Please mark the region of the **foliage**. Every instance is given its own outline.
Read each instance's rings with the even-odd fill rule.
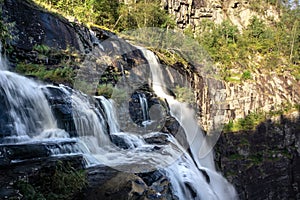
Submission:
[[[215,62],[217,62],[222,76],[224,80],[231,80],[232,73],[233,71],[243,73],[241,79],[250,78],[249,74],[257,67],[263,68],[267,71],[292,71],[292,74],[298,79],[300,75],[298,68],[300,61],[300,5],[292,7],[282,7],[282,12],[281,21],[266,25],[265,21],[262,20],[255,16],[250,21],[248,27],[240,33],[230,21],[224,21],[222,24],[218,25],[208,21],[202,21],[203,24],[196,34],[196,38],[200,43],[209,53]],[[280,3],[281,7],[286,4]]]
[[[34,0],[48,8],[56,11],[64,16],[74,16],[79,21],[87,24],[90,23],[95,24],[106,27],[112,30],[119,30],[119,31],[139,28],[144,27],[174,27],[175,23],[167,13],[167,11],[161,9],[160,1],[154,0],[137,1],[133,3],[122,4],[120,1],[116,0],[71,0]]]
[[[262,111],[258,112],[253,112],[248,115],[244,118],[240,118],[234,121],[230,120],[225,126],[224,124],[223,130],[225,133],[228,132],[235,132],[242,131],[253,130],[261,123],[273,117],[284,115],[288,115],[290,113],[294,111],[299,111],[300,107],[300,105],[299,104],[293,105],[289,103],[283,103],[280,107],[279,109],[266,112]]]
[[[162,10],[160,3],[160,1],[156,0],[146,0],[144,1],[139,1],[135,3],[125,4],[127,5],[123,4],[120,6],[119,15],[119,19],[120,19],[117,25],[119,31],[147,27],[173,28],[175,27],[175,23],[167,12],[166,10]]]
[[[38,199],[43,200],[64,200],[73,199],[75,195],[79,193],[87,184],[86,175],[83,170],[77,170],[72,167],[70,163],[65,163],[59,162],[57,165],[53,174],[49,176],[49,172],[41,172],[38,179],[31,183],[27,180],[21,180],[17,182],[16,186],[24,197],[24,199],[30,200],[34,200]]]
[[[177,85],[174,90],[175,96],[176,94],[176,99],[179,101],[191,104],[192,103],[194,103],[194,95],[191,89],[192,88],[182,87],[181,87]]]
[[[224,126],[223,131],[226,132],[234,132],[248,130],[253,130],[258,125],[266,119],[265,117],[265,113],[263,112],[254,112],[252,113],[251,113],[244,118],[241,118],[234,122],[235,121],[229,121],[229,123]]]
[[[33,50],[34,50],[42,54],[46,55],[50,52],[51,48],[48,46],[42,44],[40,45],[35,45],[33,46]]]
[[[38,64],[34,64],[18,63],[16,67],[16,72],[29,76],[37,77],[38,79],[58,83],[70,84],[74,81],[75,73],[73,69],[67,66],[57,67],[59,68],[53,69],[48,69],[43,65]]]
[[[14,25],[14,23],[8,23],[4,22],[2,11],[2,5],[4,0],[0,0],[0,39],[2,46],[6,47],[7,48],[9,41],[13,39],[13,37],[9,32],[9,31]]]
[[[241,80],[247,80],[252,78],[251,72],[249,70],[245,70],[247,71],[244,71],[241,78],[243,79]]]

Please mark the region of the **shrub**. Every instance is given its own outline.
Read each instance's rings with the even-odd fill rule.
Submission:
[[[245,70],[247,71],[244,71],[241,78],[243,79],[241,80],[245,80],[252,79],[252,76],[250,71],[249,70]]]

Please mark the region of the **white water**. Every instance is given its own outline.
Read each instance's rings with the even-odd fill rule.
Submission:
[[[100,99],[101,102],[104,108],[104,110],[107,116],[107,120],[109,127],[110,131],[110,135],[111,134],[115,133],[120,132],[119,124],[117,120],[115,107],[114,106],[113,100],[109,100],[102,96],[95,97],[99,99]]]
[[[214,169],[213,153],[210,148],[208,148],[206,141],[196,119],[196,114],[194,109],[190,108],[187,103],[180,102],[176,100],[173,96],[168,95],[164,90],[165,83],[162,71],[161,66],[153,52],[142,48],[141,49],[148,62],[152,73],[153,89],[158,96],[162,98],[166,99],[170,107],[171,115],[176,118],[181,125],[184,129],[187,137],[187,140],[189,144],[194,158],[198,166],[204,166],[209,168]],[[200,151],[204,151],[204,153],[200,155]]]
[[[9,110],[9,114],[12,120],[11,124],[14,130],[14,134],[17,136],[28,136],[32,137],[37,135],[46,130],[51,129],[56,129],[56,122],[51,112],[51,110],[45,97],[39,86],[34,82],[24,77],[8,71],[0,71],[0,89],[3,94],[5,98],[5,102]]]
[[[145,95],[146,94],[140,93],[138,95],[140,104],[142,109],[143,116],[143,120],[144,122],[149,120],[150,119],[149,117],[148,104],[147,99]]]
[[[221,199],[227,200],[236,198],[235,190],[223,177],[214,170],[213,163],[208,159],[199,159],[197,152],[201,148],[196,144],[200,143],[203,138],[196,123],[192,110],[165,93],[162,87],[164,84],[160,66],[154,55],[144,49],[143,51],[149,62],[152,71],[153,79],[153,88],[159,97],[166,98],[171,108],[172,115],[176,117],[184,128],[187,133],[188,141],[192,144],[191,149],[193,153],[193,158],[183,149],[175,138],[169,135],[167,138],[168,143],[163,145],[145,143],[145,140],[154,137],[160,137],[161,133],[155,132],[140,136],[138,134],[121,132],[117,120],[116,113],[112,102],[102,97],[97,97],[101,102],[105,112],[110,134],[117,136],[128,146],[127,149],[121,148],[112,143],[107,133],[106,127],[105,118],[96,106],[94,101],[88,96],[76,91],[68,90],[63,86],[47,86],[56,88],[71,96],[72,109],[73,117],[78,137],[74,139],[69,138],[69,134],[62,130],[57,129],[55,121],[50,108],[44,95],[39,85],[29,79],[7,71],[0,71],[0,89],[2,90],[10,109],[9,113],[13,120],[12,125],[15,129],[17,137],[22,139],[28,137],[28,140],[38,142],[39,139],[55,142],[62,140],[76,142],[77,148],[69,144],[63,148],[52,149],[53,154],[66,154],[83,153],[88,161],[88,165],[99,164],[104,164],[126,172],[132,172],[136,173],[157,170],[164,170],[171,183],[174,193],[180,200],[195,199]],[[210,179],[210,183],[207,182],[204,175],[199,169],[205,170],[208,174]],[[194,139],[196,142],[192,143]]]
[[[67,90],[65,86],[47,86],[52,87],[60,90],[64,93],[71,97],[72,110],[73,118],[78,136],[83,140],[86,140],[90,147],[95,146],[94,148],[91,148],[93,153],[97,153],[97,148],[106,146],[110,144],[110,140],[106,132],[105,119],[96,107],[92,103],[93,100],[88,96],[80,92],[72,90]]]
[[[184,128],[193,158],[193,159],[187,154],[185,153],[183,157],[174,164],[169,167],[168,173],[170,173],[171,182],[177,193],[177,196],[181,199],[193,199],[192,194],[188,192],[186,188],[181,184],[188,183],[197,193],[197,199],[220,199],[227,200],[236,199],[236,193],[234,188],[219,174],[215,170],[213,157],[213,153],[208,145],[195,117],[196,115],[193,109],[189,108],[187,104],[178,101],[166,93],[163,88],[167,84],[165,84],[161,66],[153,52],[150,51],[143,48],[140,48],[148,62],[152,73],[153,89],[158,96],[166,99],[170,107],[171,115],[176,118],[183,128]],[[209,176],[211,180],[211,184],[206,184],[203,180],[203,176],[197,168],[201,169],[205,169],[205,171],[209,172]],[[194,160],[197,165],[194,165],[193,161]],[[201,182],[201,186],[196,184]],[[177,146],[181,146],[178,143]],[[184,160],[182,164],[182,159]]]

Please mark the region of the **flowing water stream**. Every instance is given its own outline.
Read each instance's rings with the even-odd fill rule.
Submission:
[[[91,97],[65,86],[41,85],[27,78],[2,69],[0,73],[0,100],[6,117],[4,122],[0,120],[0,128],[7,127],[11,133],[2,135],[1,146],[10,143],[26,143],[48,141],[67,141],[71,140],[76,143],[66,151],[59,149],[52,151],[54,157],[58,154],[79,153],[84,155],[87,161],[87,167],[99,164],[104,164],[126,172],[140,173],[156,170],[163,170],[170,181],[173,192],[180,200],[195,199],[213,199],[226,200],[236,199],[236,193],[234,189],[220,174],[215,171],[212,152],[201,153],[206,146],[205,139],[196,121],[194,111],[185,104],[177,101],[171,96],[166,94],[163,88],[164,82],[160,66],[153,53],[145,49],[141,49],[149,64],[152,73],[153,89],[158,96],[167,100],[172,114],[179,122],[184,129],[186,133],[192,155],[185,150],[173,136],[167,135],[165,144],[156,144],[146,143],[147,139],[160,136],[165,134],[158,132],[154,132],[143,135],[121,131],[118,122],[114,102],[101,96]],[[57,128],[56,120],[47,101],[45,93],[51,97],[51,89],[59,91],[70,98],[72,117],[76,128],[77,136],[72,139],[65,130]],[[149,120],[147,98],[141,95],[139,99],[143,113],[143,121]],[[1,68],[5,63],[0,63]]]

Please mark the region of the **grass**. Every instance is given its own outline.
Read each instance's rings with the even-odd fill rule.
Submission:
[[[30,76],[38,78],[39,80],[53,82],[53,83],[57,83],[72,84],[74,80],[75,74],[74,70],[71,67],[67,66],[63,66],[53,69],[46,69],[45,65],[40,64],[22,63],[18,63],[15,69],[17,73],[20,73],[27,76]]]

